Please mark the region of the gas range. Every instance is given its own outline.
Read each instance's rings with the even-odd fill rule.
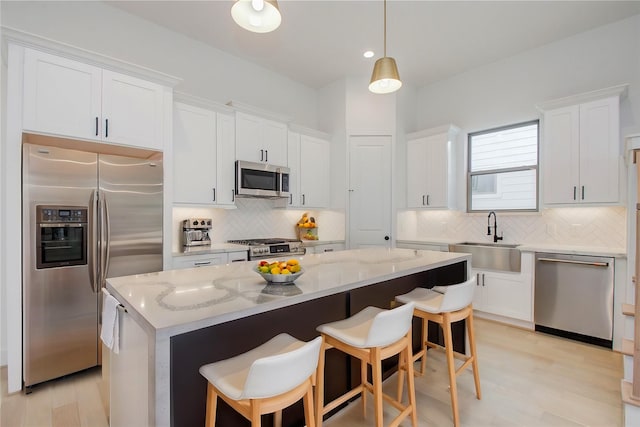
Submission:
[[[228,243],[239,244],[249,246],[249,260],[304,255],[306,251],[299,239],[275,238],[268,238],[266,239],[253,239],[229,240]]]

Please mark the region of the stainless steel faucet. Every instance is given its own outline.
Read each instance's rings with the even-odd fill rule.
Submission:
[[[492,214],[494,218],[494,222],[493,229],[494,227],[493,240],[496,244],[499,240],[503,240],[503,234],[502,232],[500,236],[498,236],[497,231],[497,217],[494,211],[491,211],[488,216],[488,222],[487,235],[491,236],[491,226],[490,221]]]

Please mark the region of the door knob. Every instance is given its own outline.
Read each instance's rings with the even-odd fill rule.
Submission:
[[[384,239],[385,240],[387,241],[391,238],[389,236],[385,236]]]

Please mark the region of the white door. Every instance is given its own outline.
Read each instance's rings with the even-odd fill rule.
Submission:
[[[349,170],[349,247],[353,249],[371,246],[391,247],[391,136],[385,135],[366,136],[352,135],[349,141],[350,145]]]

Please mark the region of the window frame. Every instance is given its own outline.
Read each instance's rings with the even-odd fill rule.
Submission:
[[[467,185],[467,213],[484,213],[493,211],[500,212],[539,212],[540,208],[540,119],[534,119],[528,121],[502,126],[475,132],[468,133],[467,138],[467,177],[466,181]],[[471,172],[472,152],[471,145],[473,137],[490,133],[532,125],[537,125],[537,139],[536,143],[537,147],[535,166],[524,166],[494,169],[475,172]],[[473,176],[495,174],[515,172],[529,170],[535,170],[536,190],[535,198],[536,202],[535,208],[527,209],[502,209],[498,208],[482,209],[472,209],[472,180]]]

